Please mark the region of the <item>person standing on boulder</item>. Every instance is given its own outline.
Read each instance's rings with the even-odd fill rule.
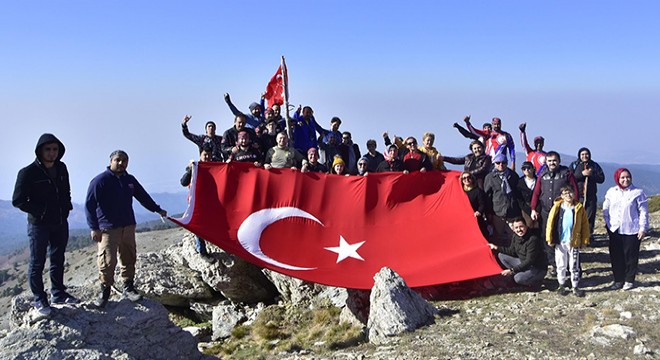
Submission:
[[[36,158],[34,162],[19,171],[12,199],[12,205],[28,214],[28,232],[30,251],[28,278],[29,285],[34,297],[33,306],[42,315],[49,315],[51,311],[46,292],[44,291],[43,272],[48,251],[50,262],[51,302],[55,304],[76,304],[80,301],[67,293],[63,280],[64,272],[65,252],[69,237],[68,216],[72,208],[68,170],[65,164],[61,160],[65,152],[65,148],[62,142],[53,135],[47,133],[40,136],[35,149]]]
[[[123,297],[135,302],[143,298],[135,289],[134,282],[136,255],[135,230],[136,224],[132,203],[133,196],[147,209],[167,217],[167,212],[159,207],[141,185],[136,178],[126,172],[129,158],[126,152],[118,149],[110,154],[110,164],[105,171],[94,178],[90,183],[87,194],[85,207],[87,222],[91,230],[91,238],[98,243],[98,263],[101,291],[94,303],[98,307],[105,307],[109,299],[111,287],[114,283],[114,274],[117,263],[117,251],[121,262],[120,274],[123,279]]]

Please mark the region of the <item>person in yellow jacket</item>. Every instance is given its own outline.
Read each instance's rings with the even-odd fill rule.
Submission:
[[[567,267],[571,274],[570,278],[574,294],[579,297],[584,297],[584,291],[579,288],[579,283],[581,279],[580,248],[589,244],[590,229],[587,215],[583,206],[576,198],[573,187],[567,186],[561,188],[561,196],[556,199],[549,213],[546,231],[546,240],[549,245],[554,248],[557,268],[558,292],[561,296],[569,293],[565,285],[567,278]]]

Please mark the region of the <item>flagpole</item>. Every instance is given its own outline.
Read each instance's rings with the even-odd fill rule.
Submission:
[[[285,57],[282,55],[281,60],[282,77],[283,87],[283,93],[285,112],[285,118],[286,128],[287,134],[290,140],[294,139],[292,137],[290,123],[289,107],[288,96],[288,72],[285,61]]]

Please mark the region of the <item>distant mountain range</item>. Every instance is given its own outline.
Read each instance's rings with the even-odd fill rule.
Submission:
[[[27,244],[27,215],[21,211],[13,207],[10,201],[4,200],[0,200],[0,255],[10,252]],[[153,193],[151,195],[158,204],[170,214],[180,214],[184,212],[187,206],[187,192],[181,192],[179,193]],[[73,209],[68,219],[70,229],[87,229],[87,226],[83,204],[73,203]],[[134,201],[134,209],[137,223],[141,223],[159,219],[159,215],[150,212],[144,208],[136,201]]]

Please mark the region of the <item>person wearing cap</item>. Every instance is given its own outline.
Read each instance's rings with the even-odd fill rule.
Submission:
[[[520,177],[517,185],[519,193],[520,193],[519,204],[521,211],[523,217],[530,228],[537,229],[538,227],[538,221],[531,220],[531,201],[533,192],[537,179],[535,167],[532,162],[526,161],[522,163],[521,169],[523,176]]]
[[[578,194],[578,199],[585,207],[590,227],[590,236],[593,240],[593,232],[597,207],[597,185],[604,183],[605,177],[604,173],[599,164],[591,159],[591,153],[588,148],[584,147],[578,150],[578,159],[572,163],[569,168],[573,171],[579,193]]]
[[[257,143],[257,136],[254,130],[250,128],[246,127],[246,119],[244,114],[240,114],[235,116],[234,125],[225,131],[223,135],[222,146],[222,150],[226,159],[228,159],[233,149],[238,142],[238,132],[244,131],[249,135],[251,145]]]
[[[222,148],[223,137],[216,134],[216,124],[212,121],[208,121],[205,125],[206,134],[202,135],[191,134],[188,128],[188,123],[191,119],[191,115],[185,115],[182,124],[182,132],[185,137],[198,146],[200,153],[203,146],[207,144],[212,148],[213,153],[212,157],[213,161],[224,161],[225,157]]]
[[[405,172],[402,160],[398,157],[398,147],[392,143],[388,148],[388,151],[384,154],[385,160],[380,163],[377,168],[377,172]]]
[[[264,129],[258,134],[258,139],[259,149],[263,154],[269,149],[276,145],[276,138],[277,134],[281,131],[277,122],[274,118],[269,118],[271,119],[267,119],[264,125]]]
[[[479,140],[474,140],[469,144],[470,153],[463,157],[454,157],[442,156],[444,162],[458,165],[463,164],[464,166],[464,170],[475,176],[477,186],[483,189],[485,176],[491,171],[492,166],[491,157],[484,153],[484,146]]]
[[[117,264],[117,253],[119,253],[120,269],[120,275],[123,280],[123,297],[135,302],[141,299],[141,295],[137,292],[134,284],[136,253],[135,231],[136,223],[132,203],[134,197],[149,211],[157,213],[162,217],[167,216],[167,212],[160,207],[150,196],[134,176],[127,173],[129,157],[124,150],[116,150],[110,154],[110,163],[106,170],[91,180],[87,193],[85,204],[86,221],[91,231],[91,238],[98,244],[97,261],[101,291],[94,303],[97,307],[104,308],[109,299],[114,279],[115,268]]]
[[[376,172],[379,164],[385,160],[384,155],[376,150],[377,146],[376,140],[370,139],[366,142],[366,146],[368,151],[363,157],[368,159],[368,165],[367,172]],[[358,168],[359,171],[359,165]]]
[[[232,149],[229,155],[229,161],[245,162],[249,162],[253,163],[256,167],[260,167],[262,160],[262,156],[260,152],[257,148],[253,146],[248,132],[244,128],[244,130],[238,132],[237,137],[237,143]]]
[[[300,167],[304,157],[298,150],[290,146],[288,136],[285,132],[280,132],[277,136],[277,145],[267,151],[264,161],[264,167],[267,171],[273,168],[291,168],[292,170],[296,170]]]
[[[246,127],[251,129],[255,129],[259,127],[264,121],[264,103],[265,99],[262,93],[260,103],[252,102],[249,107],[250,112],[247,114],[242,113],[232,102],[229,93],[224,93],[224,99],[231,111],[234,116],[243,115],[246,120]]]
[[[470,122],[470,118],[469,116],[464,119],[469,130],[473,133],[485,137],[486,154],[491,156],[492,160],[499,154],[503,154],[508,157],[509,166],[511,170],[515,171],[515,145],[512,137],[508,132],[501,130],[501,119],[497,117],[492,118],[491,122],[492,126],[492,130],[488,132],[474,128]]]
[[[328,173],[328,168],[322,163],[318,161],[319,159],[318,150],[312,147],[308,150],[307,155],[307,159],[303,160],[302,164],[301,172],[311,172],[324,173]]]
[[[536,170],[536,177],[542,172],[545,167],[545,161],[546,153],[543,149],[544,145],[544,139],[541,135],[534,138],[534,148],[531,148],[527,140],[526,131],[526,123],[522,123],[519,125],[521,140],[521,142],[526,153],[526,161],[531,162],[534,166]]]
[[[47,316],[51,313],[48,297],[44,289],[43,275],[47,254],[50,260],[51,304],[74,304],[80,301],[67,293],[64,283],[65,253],[69,237],[68,216],[72,208],[69,174],[66,165],[61,160],[65,152],[65,148],[62,142],[52,134],[47,133],[40,136],[35,148],[36,159],[30,164],[19,171],[12,198],[12,205],[27,214],[27,230],[30,252],[29,256],[28,283],[33,296],[32,305],[40,315]]]
[[[507,157],[503,154],[497,154],[494,159],[494,167],[493,171],[486,175],[484,182],[484,191],[491,200],[491,213],[489,217],[494,231],[494,237],[492,241],[499,244],[506,244],[512,235],[508,222],[510,219],[521,216],[521,212],[519,206],[519,196],[517,185],[519,178],[517,174],[507,167]]]

